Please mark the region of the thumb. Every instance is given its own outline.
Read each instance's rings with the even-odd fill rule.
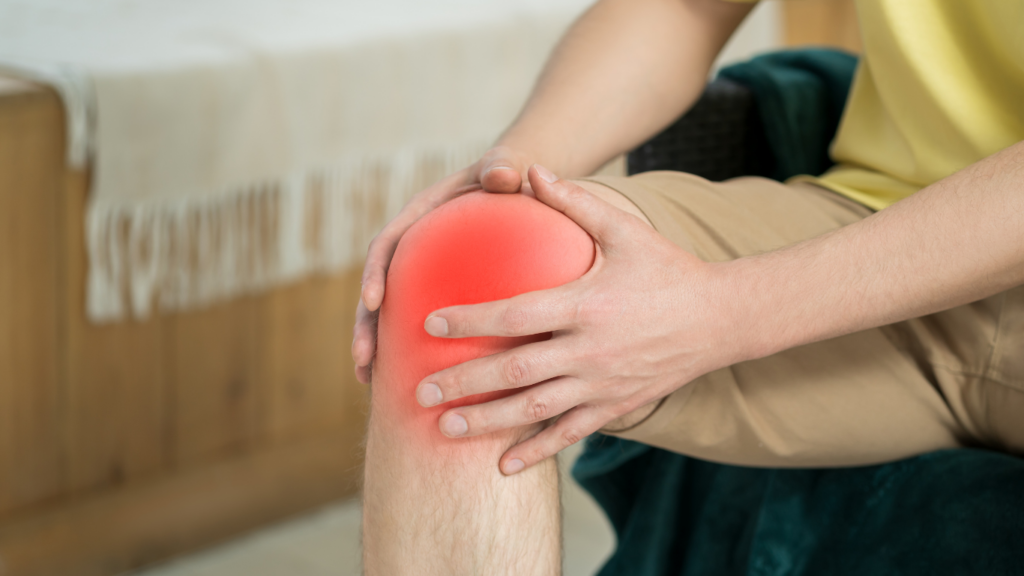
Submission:
[[[573,182],[559,179],[544,167],[534,163],[528,173],[529,181],[538,199],[567,216],[587,232],[600,244],[607,245],[613,238],[615,233],[621,228],[620,211],[609,204]]]
[[[519,191],[523,183],[522,174],[525,168],[524,163],[518,154],[505,147],[498,147],[488,152],[481,161],[480,182],[485,191],[497,193],[514,193]]]

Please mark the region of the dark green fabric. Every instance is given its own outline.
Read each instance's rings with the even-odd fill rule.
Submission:
[[[832,164],[828,154],[828,146],[836,133],[858,60],[855,56],[833,49],[798,49],[770,53],[722,69],[718,75],[746,86],[752,90],[755,103],[773,159],[770,177],[781,181],[798,174],[818,175],[826,171]]]
[[[836,576],[966,574],[1005,575],[1024,574],[1024,460],[1007,455],[975,449],[941,451],[885,465],[839,469],[757,469],[710,463],[640,444],[598,434],[588,438],[586,450],[573,468],[573,475],[606,511],[619,541],[615,552],[600,572],[600,576],[683,576],[716,575],[774,576],[827,575]]]
[[[980,450],[947,450],[885,465],[842,469],[756,469],[710,463],[630,441],[597,434],[589,438],[572,474],[603,508],[617,533],[618,547],[600,572],[600,576],[699,576],[708,575],[787,576],[819,575],[842,576],[961,574],[1024,574],[1024,459]],[[826,151],[838,123],[855,67],[854,57],[830,50],[799,50],[766,55],[722,70],[722,75],[752,88],[776,164],[775,177],[780,180],[799,173],[819,174],[830,165]]]

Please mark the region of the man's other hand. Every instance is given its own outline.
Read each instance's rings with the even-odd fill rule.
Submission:
[[[416,194],[370,243],[361,281],[362,286],[353,338],[352,353],[356,366],[356,375],[360,382],[366,384],[370,383],[370,368],[376,349],[376,329],[377,313],[384,297],[387,271],[400,238],[416,221],[441,204],[470,191],[481,189],[495,193],[515,193],[523,191],[524,175],[530,164],[526,154],[504,146],[497,146],[489,151],[475,164],[444,179]]]

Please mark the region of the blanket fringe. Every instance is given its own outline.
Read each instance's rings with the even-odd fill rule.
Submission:
[[[334,273],[362,262],[369,242],[415,192],[478,159],[488,146],[484,143],[427,150],[407,150],[385,157],[353,158],[333,166],[312,170],[207,198],[129,205],[94,202],[87,209],[86,241],[90,260],[86,309],[91,321],[98,323],[148,317],[154,308],[166,312],[194,309],[243,294],[265,290],[313,273]]]

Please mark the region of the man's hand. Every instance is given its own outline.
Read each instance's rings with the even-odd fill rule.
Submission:
[[[409,227],[430,210],[466,191],[482,187],[485,191],[509,193],[519,191],[528,165],[536,160],[572,176],[591,174],[609,160],[643,142],[678,118],[699,97],[717,54],[754,4],[710,0],[599,0],[572,26],[548,63],[520,117],[501,137],[500,144],[479,162],[418,193],[371,243],[362,280],[362,296],[357,315],[352,351],[359,380],[368,383],[375,346],[375,313],[384,297],[386,271],[399,239]]]
[[[593,237],[597,247],[594,267],[580,279],[558,288],[525,294],[503,301],[447,308],[434,312],[424,321],[427,332],[437,337],[520,336],[552,332],[552,338],[449,368],[425,378],[416,389],[419,403],[430,406],[489,391],[522,388],[521,392],[500,400],[455,408],[444,413],[438,422],[444,434],[454,437],[474,436],[561,416],[549,428],[505,452],[500,462],[501,471],[510,475],[553,455],[614,420],[668,394],[702,374],[736,360],[733,324],[717,308],[714,267],[675,246],[639,219],[616,208],[569,181],[559,180],[542,168],[534,167],[528,174],[537,198],[570,217]]]
[[[522,175],[530,164],[525,154],[504,146],[498,146],[487,152],[477,163],[442,180],[415,195],[394,219],[371,241],[361,282],[362,286],[361,298],[357,306],[357,316],[352,347],[352,354],[355,361],[357,378],[364,384],[370,383],[370,367],[376,348],[376,326],[377,312],[383,300],[387,270],[398,243],[404,233],[420,218],[441,204],[469,191],[480,189],[496,193],[515,193],[521,191],[523,182]]]

